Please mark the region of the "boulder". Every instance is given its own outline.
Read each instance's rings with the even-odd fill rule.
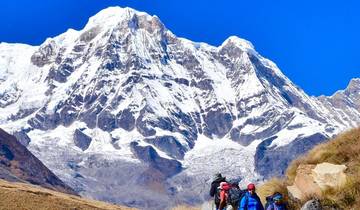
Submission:
[[[312,175],[314,179],[314,180],[321,189],[324,190],[328,188],[335,188],[343,186],[346,182],[346,174],[343,172],[348,168],[344,165],[337,165],[329,163],[323,162],[325,163],[318,164],[312,171]]]
[[[323,209],[321,204],[319,200],[315,199],[313,199],[308,201],[302,206],[301,210],[321,210]]]
[[[296,176],[293,185],[287,187],[289,194],[292,199],[297,200],[303,201],[306,197],[321,197],[323,191],[329,188],[335,188],[343,186],[346,182],[346,175],[344,172],[347,166],[343,165],[338,165],[327,163],[316,164],[318,165],[306,164],[300,164],[296,171]]]
[[[314,180],[313,176],[312,175],[312,169],[316,167],[315,165],[306,164],[300,164],[297,170],[297,174],[295,178],[294,184],[300,191],[304,193],[305,197],[310,196],[316,195],[317,196],[321,196],[321,189]],[[301,199],[303,198],[298,198]]]
[[[292,200],[298,200],[300,201],[304,199],[305,197],[305,196],[299,189],[296,185],[291,185],[293,186],[287,186],[287,189],[289,196]]]

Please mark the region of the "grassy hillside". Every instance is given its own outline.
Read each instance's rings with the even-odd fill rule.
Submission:
[[[130,208],[121,207],[103,202],[91,200],[81,198],[77,196],[65,194],[28,184],[20,183],[14,183],[5,181],[0,179],[0,209],[3,210],[44,210],[112,210],[130,210]]]
[[[327,162],[335,164],[345,164],[348,168],[345,172],[348,178],[347,183],[342,189],[329,190],[323,193],[323,197],[319,198],[321,202],[326,208],[347,209],[360,209],[360,127],[338,135],[335,139],[331,140],[326,143],[318,145],[310,151],[304,156],[292,162],[292,163],[288,168],[285,180],[271,180],[259,188],[259,193],[263,197],[270,194],[275,191],[280,191],[287,195],[286,186],[290,185],[294,182],[297,167],[301,164],[316,164],[324,162]],[[290,200],[288,201],[293,209],[298,209],[301,204]]]

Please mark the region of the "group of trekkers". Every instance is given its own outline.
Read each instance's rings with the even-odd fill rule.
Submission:
[[[248,184],[246,189],[240,189],[239,184],[228,181],[220,173],[216,173],[213,182],[211,183],[210,196],[214,197],[214,201],[216,210],[225,210],[229,209],[236,210],[287,210],[286,204],[284,201],[282,194],[277,192],[273,194],[266,197],[266,204],[264,208],[259,197],[256,193],[256,189],[253,183]]]

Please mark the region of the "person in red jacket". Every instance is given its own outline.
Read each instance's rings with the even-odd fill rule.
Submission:
[[[220,210],[225,209],[226,205],[227,207],[227,202],[228,192],[231,187],[231,185],[229,183],[225,182],[221,182],[219,187],[220,189],[220,202],[219,207],[218,209]]]

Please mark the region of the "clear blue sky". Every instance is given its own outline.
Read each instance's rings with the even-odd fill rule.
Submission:
[[[220,45],[229,35],[236,35],[252,42],[259,53],[275,62],[286,75],[295,83],[311,95],[330,95],[339,89],[344,89],[351,78],[360,77],[360,1],[356,0],[341,1],[337,0],[303,0],[299,1],[277,0],[138,0],[0,0],[0,42],[13,42],[39,45],[48,37],[52,37],[64,32],[69,28],[80,29],[85,25],[88,19],[102,9],[112,5],[127,6],[159,16],[163,23],[176,35],[196,41],[206,42],[213,45]]]

